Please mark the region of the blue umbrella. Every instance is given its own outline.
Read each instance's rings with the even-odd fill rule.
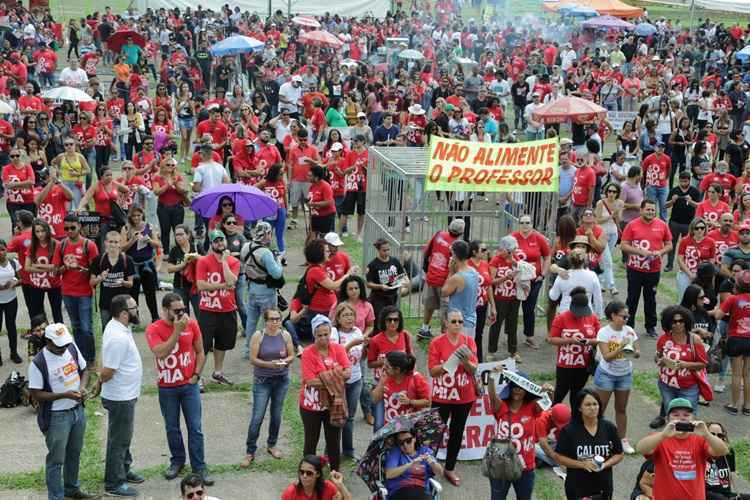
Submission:
[[[750,56],[750,45],[748,45],[741,50],[735,53],[735,56],[738,60],[743,61],[747,60]]]
[[[218,42],[212,46],[211,45],[210,51],[212,55],[218,57],[242,54],[263,48],[264,47],[264,43],[254,38],[240,35],[233,35]]]
[[[574,17],[595,17],[599,15],[597,11],[591,7],[583,6],[577,6],[567,12],[568,15]]]
[[[236,184],[223,184],[202,192],[192,200],[191,209],[198,214],[205,218],[210,218],[217,214],[219,207],[220,200],[226,196],[233,201],[236,213],[246,220],[251,221],[258,220],[275,215],[278,210],[278,205],[275,200],[257,188],[248,185],[235,183]]]
[[[641,23],[636,26],[634,32],[638,36],[650,36],[654,34],[657,30],[655,26],[649,23]]]

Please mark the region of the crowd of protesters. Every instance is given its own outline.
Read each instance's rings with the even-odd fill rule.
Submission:
[[[268,17],[229,8],[113,12],[109,7],[61,26],[46,10],[0,5],[0,96],[12,109],[0,121],[0,161],[3,193],[13,229],[0,244],[0,320],[5,316],[10,361],[19,365],[17,287],[31,318],[28,379],[47,447],[45,478],[50,499],[88,498],[76,477],[86,423],[82,402],[98,395],[109,415],[103,489],[110,495],[134,497],[143,480],[130,449],[144,363],[134,339],[142,293],[150,317],[145,336],[158,372],[158,397],[170,452],[165,478],[178,478],[188,461],[195,475],[182,481],[182,498],[202,498],[214,481],[205,462],[201,394],[215,384],[232,385],[223,367],[241,340],[243,356],[253,367],[252,408],[240,467],[253,468],[265,413],[271,413],[264,453],[281,460],[282,411],[296,363],[300,363],[299,411],[305,438],[297,477],[281,498],[352,499],[339,471],[343,460],[361,457],[352,437],[358,408],[375,432],[397,417],[432,406],[447,425],[444,465],[409,430],[398,433],[382,472],[391,498],[430,499],[430,476],[441,476],[456,488],[463,484],[455,467],[467,421],[481,391],[477,364],[509,358],[518,366],[542,347],[535,318],[539,303],[547,303],[548,343],[556,349],[550,408],[522,384],[509,382],[499,394],[493,377],[486,383],[499,437],[511,439],[523,466],[520,478],[490,480],[491,499],[505,499],[512,485],[518,499],[533,499],[535,468],[547,464],[565,479],[566,498],[613,498],[612,471],[627,453],[646,455],[632,498],[737,498],[731,479],[735,464],[724,425],[698,420],[699,406],[725,390],[724,377],[732,378],[728,416],[750,414],[750,161],[750,74],[741,53],[750,30],[701,20],[690,28],[661,18],[650,36],[584,30],[562,18],[463,21],[457,3],[426,0],[382,18],[324,15],[314,20],[340,40],[336,48],[299,41],[310,29],[279,11]],[[346,252],[362,241],[368,192],[368,146],[426,147],[433,136],[488,142],[510,142],[568,135],[565,128],[536,121],[535,109],[564,95],[580,96],[632,117],[616,127],[606,118],[571,125],[570,137],[561,138],[558,231],[552,238],[534,229],[535,214],[521,214],[517,228],[496,242],[483,241],[458,217],[423,243],[423,319],[414,336],[406,328],[398,297],[411,291],[414,274],[385,238],[375,241],[376,257],[361,271]],[[633,386],[634,361],[647,348],[654,351],[662,407],[650,426],[657,432],[630,444],[627,402]],[[196,214],[193,226],[186,223],[192,196],[231,182],[256,186],[277,202],[278,212],[262,221],[245,220],[231,195],[221,198],[215,214]],[[262,48],[237,57],[213,57],[210,46],[236,33],[262,41]],[[306,269],[293,295],[281,296],[289,257],[303,258]],[[45,100],[42,92],[60,86],[75,87],[92,98],[85,102]],[[655,295],[662,280],[676,292],[659,316]],[[418,340],[427,346],[427,373],[416,369]],[[614,284],[620,260],[625,267],[625,298]],[[287,248],[289,233],[303,235],[303,251]],[[420,49],[422,60],[398,58],[407,48]],[[602,418],[612,396],[615,422]],[[316,457],[322,429],[327,458]],[[103,337],[98,354],[94,324],[100,324]],[[635,325],[642,294],[644,325]],[[707,368],[719,374],[718,384],[708,383]],[[180,427],[181,414],[187,427],[187,453]],[[519,313],[524,341],[518,342]]]

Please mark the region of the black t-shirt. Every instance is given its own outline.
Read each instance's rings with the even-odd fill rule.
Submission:
[[[195,53],[195,57],[199,65],[204,72],[210,71],[211,63],[211,58],[212,60],[210,53],[204,49],[200,49]]]
[[[122,281],[135,275],[135,270],[132,258],[123,253],[117,260],[113,267],[106,253],[97,259],[91,264],[90,269],[92,275],[98,275],[106,270],[109,271],[105,279],[100,284],[100,298],[99,303],[100,307],[108,308],[111,301],[117,294],[130,294],[130,288],[122,286]]]
[[[741,146],[734,143],[729,143],[726,148],[726,155],[727,153],[730,172],[736,177],[742,176],[744,162],[748,155],[748,147],[744,142]]]
[[[684,197],[689,195],[695,203],[701,201],[701,194],[699,190],[693,186],[689,186],[687,190],[683,191],[679,186],[675,186],[668,194],[667,201],[671,200],[674,195],[678,195],[678,198],[673,205],[670,217],[670,221],[680,224],[689,224],[694,220],[696,208],[688,204]]]
[[[174,266],[183,262],[185,257],[185,252],[181,249],[179,245],[175,245],[170,250],[168,258],[168,262]],[[173,284],[174,288],[179,288],[188,289],[192,287],[192,283],[183,277],[182,271],[174,272],[174,277]],[[190,253],[195,253],[196,251],[195,244],[191,242],[190,247]]]
[[[521,81],[519,82],[514,82],[511,87],[511,94],[514,106],[525,106],[527,103],[527,95],[529,91],[529,87],[525,81]]]
[[[617,429],[614,424],[604,419],[599,419],[596,434],[592,436],[586,429],[583,423],[573,422],[562,429],[556,448],[556,452],[575,460],[589,460],[598,455],[603,457],[605,461],[615,455],[623,453],[621,442],[617,434]],[[565,484],[566,495],[570,498],[578,498],[600,494],[611,495],[613,490],[612,473],[611,467],[597,473],[592,473],[582,469],[568,469]]]
[[[708,331],[713,333],[715,330],[716,322],[714,318],[708,315],[708,314],[704,308],[691,310],[693,314],[694,320],[694,327],[706,329]]]
[[[709,460],[706,470],[705,481],[707,492],[713,492],[728,495],[731,493],[731,473],[735,471],[735,457],[734,450],[730,448],[730,452],[728,455]]]
[[[386,263],[376,257],[368,264],[366,274],[366,281],[369,283],[374,283],[383,285],[387,285],[392,283],[398,275],[403,274],[405,271],[402,265],[398,259],[391,257]],[[380,298],[393,297],[398,293],[398,289],[392,290],[372,290],[370,293],[371,297]]]

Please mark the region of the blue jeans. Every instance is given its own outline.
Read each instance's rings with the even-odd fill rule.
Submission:
[[[127,475],[133,462],[130,450],[134,425],[134,412],[137,399],[122,401],[115,401],[102,398],[102,405],[108,412],[108,421],[104,480],[106,490],[115,490],[125,484]]]
[[[345,425],[342,431],[342,451],[345,456],[354,457],[353,434],[353,424],[361,391],[362,391],[363,380],[361,379],[350,384],[346,384],[346,395],[348,410],[348,417]]]
[[[517,500],[531,500],[534,485],[535,475],[535,470],[524,471],[519,479],[515,481],[495,480],[490,479],[491,493],[491,500],[505,500],[512,484]]]
[[[95,340],[93,335],[92,314],[92,297],[76,297],[63,295],[63,299],[65,308],[70,318],[74,339],[77,345],[84,357],[87,363],[94,363],[96,355]]]
[[[542,127],[542,129],[535,131],[531,131],[527,130],[525,133],[527,142],[528,141],[532,141],[544,139],[544,130]]]
[[[271,403],[271,418],[267,443],[268,448],[274,447],[277,443],[282,417],[283,403],[290,383],[289,374],[276,377],[255,377],[253,384],[253,396],[252,415],[248,430],[246,449],[246,454],[255,454],[257,447],[257,441],[268,404]]]
[[[241,326],[245,327],[247,319],[247,314],[246,309],[244,305],[246,303],[245,298],[246,293],[247,295],[247,278],[245,274],[241,273],[238,277],[235,288],[235,297],[238,308],[238,312],[240,317]]]
[[[693,413],[696,417],[698,414],[698,409],[699,389],[697,384],[689,388],[677,388],[668,386],[659,380],[658,385],[662,400],[665,416],[667,413],[668,406],[671,400],[679,397],[688,399],[690,401],[693,408]]]
[[[249,359],[250,351],[250,340],[255,331],[259,321],[265,310],[277,307],[277,294],[276,290],[267,288],[261,292],[258,292],[258,286],[250,281],[250,286],[248,294],[246,313],[247,320],[245,330],[246,333],[244,345],[244,355],[245,359]]]
[[[190,457],[190,462],[193,472],[205,471],[204,450],[204,439],[202,431],[202,409],[199,385],[188,383],[177,387],[159,387],[159,401],[161,412],[164,418],[168,444],[170,451],[170,464],[181,466],[186,462],[186,456],[183,438],[180,426],[180,412],[184,417],[188,434],[188,446]]]
[[[52,412],[49,428],[45,434],[45,438],[48,451],[45,464],[45,479],[48,492],[48,500],[63,500],[64,496],[70,495],[80,489],[80,484],[78,479],[80,458],[86,424],[85,413],[82,406],[78,406],[69,410]]]
[[[290,334],[292,338],[293,343],[295,350],[300,344],[299,337],[294,323],[289,319],[283,322],[283,326]]]
[[[648,185],[645,191],[646,198],[654,200],[657,202],[659,209],[659,216],[662,220],[667,221],[667,210],[666,206],[668,191],[668,187],[660,187]]]
[[[277,212],[277,218],[273,221],[269,221],[272,226],[274,227],[277,246],[279,252],[284,253],[285,251],[285,242],[284,235],[286,228],[287,211],[285,207],[280,207]]]
[[[382,399],[378,403],[373,403],[372,408],[372,413],[374,418],[373,433],[383,427],[385,418],[384,411],[384,402]]]
[[[371,392],[372,386],[369,367],[368,369],[366,356],[363,356],[360,363],[360,367],[361,369],[363,386],[360,395],[360,406],[364,415],[366,416],[371,414],[372,412]]]
[[[79,204],[83,195],[81,190],[75,181],[62,181],[63,184],[70,189],[73,195],[71,202],[71,206],[78,207]]]

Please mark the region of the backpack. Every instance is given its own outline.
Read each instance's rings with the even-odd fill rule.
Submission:
[[[278,278],[272,277],[263,264],[256,259],[255,253],[258,249],[266,247],[256,244],[248,243],[248,250],[243,259],[243,270],[249,281],[265,285],[269,288],[280,289],[286,284],[283,275]]]
[[[37,423],[42,433],[46,433],[50,425],[53,401],[39,401],[39,406],[37,414]],[[34,358],[32,362],[42,375],[43,385],[42,390],[46,392],[52,392],[49,380],[49,374],[46,360],[43,349]],[[74,342],[67,346],[67,349],[71,354],[76,363],[79,376],[85,370],[82,370],[78,350]]]
[[[24,393],[28,391],[27,387],[28,383],[26,379],[19,372],[14,370],[10,374],[6,380],[0,388],[0,407],[7,408],[12,408],[22,404],[24,400],[28,401],[28,396],[25,397]]]
[[[83,255],[86,262],[88,263],[89,247],[89,243],[94,243],[86,237],[81,236],[83,243]],[[61,241],[60,254],[60,258],[62,262],[64,262],[65,250],[69,242],[69,238],[67,237]]]
[[[306,283],[306,279],[309,268],[309,266],[303,274],[299,281],[297,286],[293,297],[298,299],[302,305],[309,306],[312,300],[314,294],[314,290],[310,291]]]

